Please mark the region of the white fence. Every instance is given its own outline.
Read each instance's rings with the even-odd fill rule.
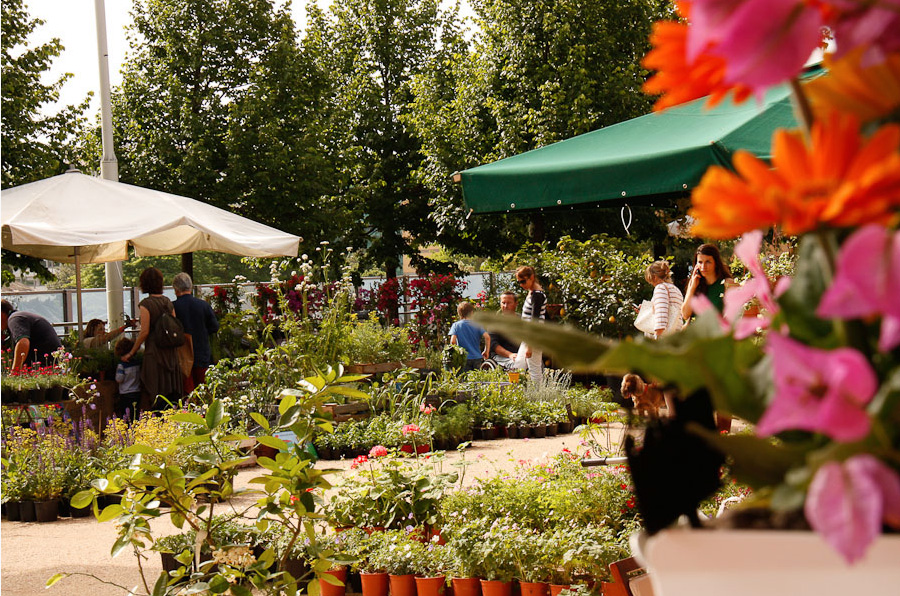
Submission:
[[[75,289],[3,292],[2,297],[15,305],[17,309],[38,314],[52,323],[61,334],[66,334],[77,325],[77,298]],[[481,292],[494,293],[498,285],[498,280],[509,278],[513,273],[496,274],[489,272],[477,272],[459,278],[468,283],[463,292],[464,296],[474,300]],[[94,318],[107,320],[106,290],[102,288],[82,290],[83,321],[86,322]],[[133,319],[138,316],[138,305],[141,299],[139,288],[126,287],[123,292],[125,315]],[[250,297],[255,294],[257,284],[253,283],[239,284],[246,306],[250,307]],[[373,277],[365,277],[361,287],[370,290],[384,282],[385,278]],[[213,286],[225,284],[201,284],[195,286],[195,293],[199,291],[200,295],[211,294]],[[411,311],[408,304],[401,304],[401,320],[406,321]],[[165,287],[164,294],[174,301],[175,295],[171,287]],[[415,279],[407,275],[405,279]]]

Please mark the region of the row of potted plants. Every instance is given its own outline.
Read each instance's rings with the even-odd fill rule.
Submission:
[[[128,464],[131,459],[128,449],[137,443],[160,448],[184,435],[186,427],[175,419],[177,412],[167,411],[157,415],[146,414],[132,423],[118,418],[109,419],[102,432],[96,431],[88,415],[75,422],[58,407],[44,419],[40,419],[29,426],[13,425],[5,427],[2,437],[2,499],[9,521],[53,521],[60,517],[88,515],[86,510],[69,507],[69,501],[73,495],[90,487],[93,480]],[[167,463],[191,470],[201,469],[203,464],[196,458],[203,455],[197,446],[188,445],[167,457]],[[162,456],[151,453],[143,455],[148,462],[162,463]],[[235,454],[236,447],[223,447]]]

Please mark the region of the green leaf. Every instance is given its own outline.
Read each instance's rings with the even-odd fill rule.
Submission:
[[[279,404],[279,414],[282,416],[291,408],[297,403],[297,397],[294,395],[286,392],[282,392],[282,396],[281,400]]]
[[[189,412],[180,412],[175,414],[171,415],[170,419],[179,422],[202,426],[206,424],[206,420],[197,413]]]
[[[98,518],[98,522],[106,522],[116,518],[124,512],[124,508],[119,504],[112,504],[105,507]]]
[[[71,498],[70,505],[73,507],[81,509],[91,504],[94,498],[93,490],[87,489],[78,492]]]
[[[257,437],[257,440],[260,444],[271,447],[279,451],[283,451],[288,449],[288,444],[284,441],[276,437],[267,435]]]
[[[111,557],[115,557],[124,549],[130,544],[130,537],[126,532],[126,534],[119,536],[113,545],[111,549]]]
[[[265,431],[268,432],[270,428],[268,420],[258,412],[251,412],[250,415],[253,420]]]
[[[569,326],[525,321],[519,318],[492,313],[476,312],[471,319],[491,331],[497,331],[513,340],[523,341],[552,355],[564,367],[575,372],[601,372],[595,363],[610,349],[612,343]]]
[[[713,447],[726,454],[730,459],[735,478],[755,488],[781,484],[790,470],[805,465],[807,450],[801,447],[791,447],[775,444],[773,440],[746,435],[721,435],[717,432],[706,429],[693,423],[688,426],[689,431],[698,435]]]
[[[827,260],[822,244],[822,236],[809,234],[802,237],[798,250],[798,258],[797,265],[788,290],[777,299],[781,310],[779,317],[788,325],[792,337],[811,346],[827,349],[838,347],[840,342],[835,334],[833,323],[815,317],[814,305],[818,305],[827,287],[827,282],[823,274],[824,264]]]
[[[222,594],[229,590],[230,584],[227,579],[219,575],[217,575],[210,579],[209,583],[209,587],[210,591],[214,594]]]
[[[224,416],[224,406],[220,399],[214,399],[208,407],[205,421],[207,428],[211,430],[216,428],[221,423]]]
[[[45,588],[48,588],[52,586],[69,575],[68,573],[57,573],[52,576],[47,580],[45,584]]]
[[[231,587],[231,594],[234,596],[252,596],[252,592],[247,588],[240,584],[236,584]]]
[[[157,453],[155,449],[149,446],[141,444],[135,444],[125,448],[123,452],[130,455],[135,454],[152,454]]]
[[[159,576],[153,587],[152,596],[165,596],[168,580],[168,575],[163,571]]]

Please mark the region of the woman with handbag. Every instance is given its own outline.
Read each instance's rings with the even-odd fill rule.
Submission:
[[[684,298],[680,290],[672,283],[671,270],[668,262],[660,260],[650,264],[645,271],[645,280],[655,288],[651,302],[644,301],[634,325],[647,336],[656,339],[681,330],[683,326],[683,320],[681,315]],[[675,395],[672,390],[662,392],[665,402],[668,415],[673,416],[675,409]]]
[[[182,397],[183,379],[176,347],[159,345],[159,339],[155,331],[165,313],[174,319],[175,313],[173,304],[163,293],[164,277],[156,267],[149,267],[142,272],[139,279],[141,291],[150,295],[140,302],[140,331],[131,350],[121,358],[124,363],[132,359],[143,344],[145,348],[141,371],[141,380],[142,388],[150,404],[150,409],[154,409],[161,404],[160,395],[171,403]]]
[[[652,336],[657,339],[667,334],[680,331],[683,325],[681,316],[684,297],[681,292],[672,282],[671,272],[668,262],[660,260],[655,262],[648,266],[645,272],[645,280],[655,288],[651,302],[653,315],[653,329]]]

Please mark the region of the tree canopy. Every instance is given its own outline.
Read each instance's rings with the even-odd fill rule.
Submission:
[[[65,74],[48,84],[41,79],[51,68],[53,60],[59,56],[63,49],[59,39],[55,38],[41,45],[29,46],[29,36],[44,22],[29,15],[23,0],[4,0],[0,9],[2,13],[2,76],[0,80],[0,94],[2,105],[0,112],[0,152],[2,156],[2,189],[16,186],[62,173],[73,159],[72,138],[79,131],[89,99],[80,104],[61,107],[56,113],[48,114],[48,107],[58,102],[60,89],[72,74]],[[31,270],[43,279],[52,278],[52,274],[41,264],[40,260],[3,250],[3,283],[12,280],[12,270]]]

